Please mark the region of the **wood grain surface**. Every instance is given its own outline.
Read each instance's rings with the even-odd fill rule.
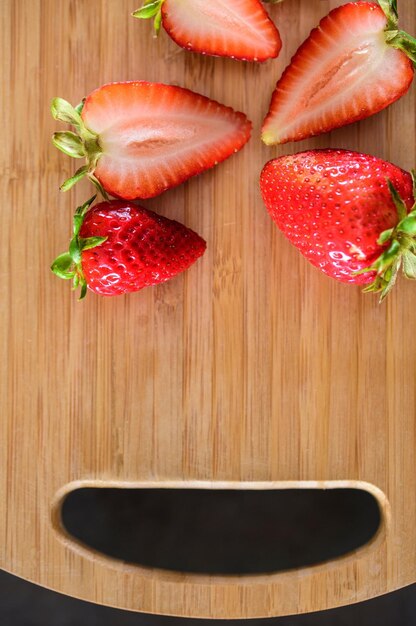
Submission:
[[[416,285],[401,282],[385,304],[355,288],[335,283],[311,267],[279,234],[262,205],[257,180],[263,164],[274,156],[313,147],[339,147],[368,152],[408,169],[416,165],[414,87],[402,100],[373,118],[314,140],[271,149],[261,144],[258,133],[275,83],[294,51],[323,15],[343,2],[335,0],[288,0],[269,9],[282,33],[284,47],[279,59],[259,65],[202,57],[181,51],[164,33],[154,42],[150,26],[129,17],[140,3],[135,0],[1,0],[2,109],[0,247],[1,285],[0,566],[17,575],[61,592],[106,605],[152,613],[219,618],[263,617],[318,610],[370,598],[416,581],[416,465],[415,390],[416,336],[412,310],[416,310]],[[254,123],[254,136],[246,148],[219,167],[144,205],[195,229],[208,241],[208,251],[190,270],[166,284],[130,296],[107,299],[91,295],[79,304],[67,283],[54,278],[49,269],[51,260],[67,246],[74,207],[92,194],[86,182],[64,195],[57,188],[74,169],[74,162],[53,148],[49,136],[60,127],[49,116],[50,98],[59,95],[74,103],[105,82],[140,79],[179,84],[245,112]],[[376,495],[383,513],[383,525],[374,541],[358,552],[316,567],[264,576],[194,576],[130,566],[89,552],[66,537],[59,525],[59,501],[72,487],[87,485],[256,488],[358,486]],[[403,28],[416,31],[416,3],[412,0],[399,0]]]

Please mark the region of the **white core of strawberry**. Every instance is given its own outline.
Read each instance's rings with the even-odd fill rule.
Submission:
[[[100,133],[100,143],[103,153],[119,159],[134,159],[142,157],[148,159],[169,157],[170,153],[179,154],[178,146],[186,146],[190,149],[204,142],[203,138],[209,136],[210,130],[210,120],[206,122],[204,132],[202,132],[202,123],[200,119],[193,121],[189,118],[182,120],[175,118],[161,120],[148,119],[128,120],[132,127],[126,128],[122,123],[113,125]],[[222,131],[226,130],[226,124],[222,124]]]
[[[368,36],[364,42],[359,36],[352,41],[348,41],[348,45],[333,45],[332,54],[317,64],[309,76],[307,85],[300,79],[292,94],[295,101],[297,110],[288,102],[281,109],[282,123],[280,127],[282,135],[291,132],[295,132],[311,117],[315,118],[317,114],[321,115],[324,124],[329,122],[335,111],[335,115],[345,101],[350,100],[354,102],[355,114],[359,116],[360,108],[360,100],[353,100],[357,95],[361,97],[369,82],[378,81],[381,89],[385,89],[383,82],[388,86],[390,81],[394,81],[395,57],[397,53],[386,45],[382,34],[378,33]],[[334,84],[339,84],[339,89],[334,88]],[[385,71],[388,75],[388,82],[385,78]],[[287,116],[290,122],[283,122]]]
[[[168,10],[174,12],[176,24],[182,24],[190,32],[199,32],[201,36],[206,34],[207,29],[213,29],[217,36],[221,33],[226,37],[233,37],[233,33],[236,31],[244,32],[251,31],[253,37],[259,37],[266,41],[266,37],[255,26],[250,15],[246,16],[246,0],[235,0],[231,2],[228,0],[217,0],[214,2],[207,2],[207,0],[175,0],[174,5],[168,0]]]

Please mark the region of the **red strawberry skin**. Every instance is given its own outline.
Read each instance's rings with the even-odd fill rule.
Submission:
[[[224,56],[246,61],[264,61],[278,56],[282,45],[279,32],[259,0],[180,0],[165,0],[162,6],[162,23],[169,36],[180,46],[191,51],[209,55]]]
[[[80,232],[82,238],[97,237],[107,237],[106,241],[98,246],[82,252],[81,260],[83,273],[89,289],[98,294],[109,296],[138,291],[145,287],[159,284],[168,280],[191,266],[205,251],[206,243],[198,234],[178,222],[158,215],[144,208],[125,201],[116,200],[98,204],[88,211],[84,219]]]
[[[387,25],[387,19],[379,4],[359,1],[336,8],[321,20],[319,27],[313,30],[308,38],[300,47],[278,82],[272,98],[268,114],[263,124],[262,137],[265,144],[281,144],[291,141],[299,141],[363,119],[382,110],[403,96],[409,90],[414,74],[412,62],[403,52],[386,44],[384,31]]]
[[[260,186],[265,205],[275,223],[292,244],[316,267],[329,276],[345,283],[362,285],[371,283],[375,275],[371,272],[357,275],[353,273],[371,265],[382,252],[384,248],[377,244],[377,240],[382,232],[398,224],[398,215],[387,184],[389,178],[410,211],[413,204],[413,191],[411,175],[395,165],[372,156],[345,150],[315,150],[277,158],[267,163],[261,173]]]
[[[113,196],[125,199],[141,199],[153,197],[220,163],[242,148],[250,138],[251,126],[245,115],[205,97],[180,87],[140,81],[108,84],[94,91],[86,98],[81,115],[87,128],[97,134],[101,152],[94,173],[106,191]]]

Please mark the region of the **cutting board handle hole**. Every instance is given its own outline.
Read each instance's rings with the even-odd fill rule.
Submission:
[[[85,548],[128,563],[174,571],[204,574],[251,574],[268,573],[309,566],[337,558],[363,546],[374,538],[381,524],[380,508],[376,499],[368,491],[359,489],[204,489],[176,488],[170,489],[140,488],[88,488],[73,489],[63,500],[60,513],[61,523],[65,533]]]

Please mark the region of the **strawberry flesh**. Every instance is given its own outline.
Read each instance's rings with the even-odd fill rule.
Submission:
[[[281,41],[279,33],[259,0],[165,0],[162,6],[162,22],[165,29],[172,39],[179,45],[188,50],[210,55],[226,56],[241,60],[256,61],[263,61],[267,59],[277,57],[281,49]]]
[[[264,202],[273,220],[288,239],[312,264],[331,277],[343,282],[354,284],[370,284],[374,278],[374,273],[353,274],[371,265],[385,248],[376,243],[382,232],[395,226],[398,222],[398,214],[387,184],[389,178],[410,211],[413,204],[413,191],[411,175],[398,167],[375,157],[345,150],[315,150],[277,158],[266,164],[261,175],[260,185]]]
[[[87,128],[97,134],[101,153],[93,173],[109,194],[125,199],[147,198],[155,196],[214,166],[242,148],[250,137],[251,125],[244,114],[183,88],[148,82],[110,83],[94,91],[86,98],[81,115]]]
[[[388,45],[385,38],[387,19],[379,4],[358,1],[346,4],[331,11],[298,50],[279,81],[272,98],[269,112],[263,124],[262,135],[263,141],[268,144],[280,144],[304,139],[365,118],[382,110],[404,95],[412,83],[414,72],[412,62],[403,52]]]
[[[83,273],[89,289],[99,294],[108,296],[134,292],[146,287],[164,282],[190,267],[206,250],[206,243],[198,234],[176,221],[160,216],[144,208],[125,201],[116,200],[96,205],[86,213],[80,232],[81,238],[100,237],[107,237],[106,241],[96,247],[83,251],[81,259]]]

